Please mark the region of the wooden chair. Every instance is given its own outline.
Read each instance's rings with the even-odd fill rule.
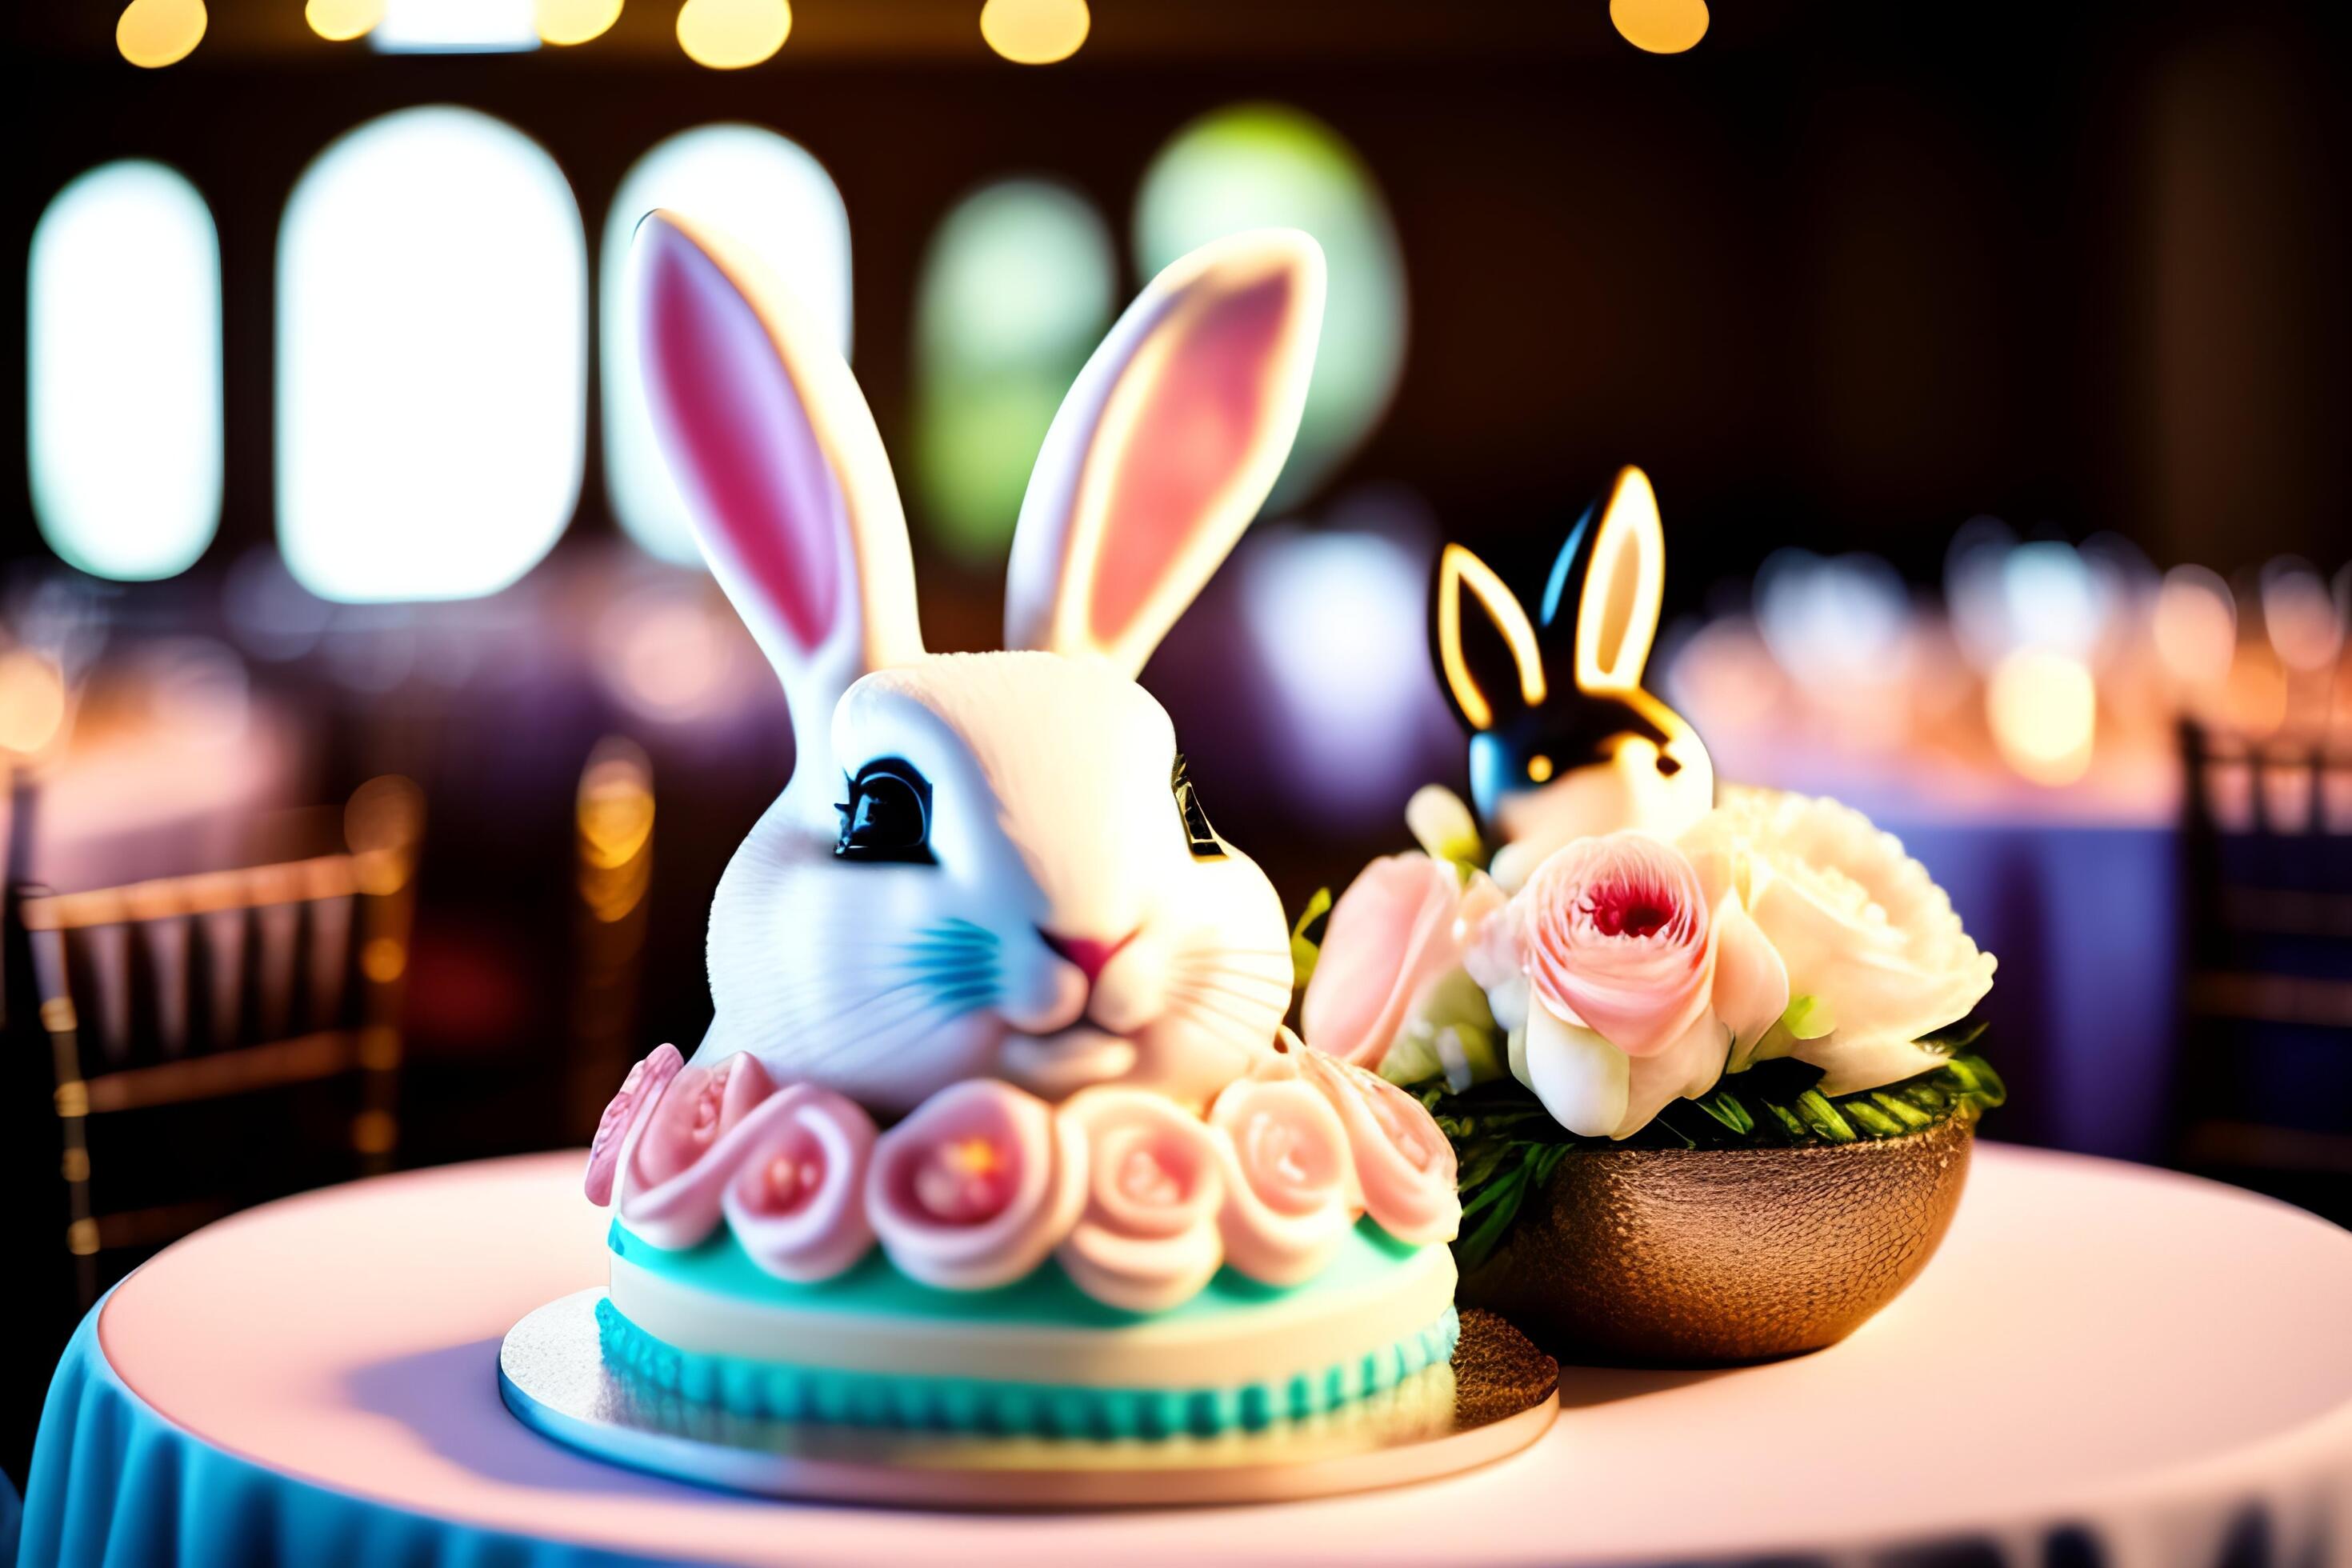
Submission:
[[[100,1255],[151,1249],[267,1192],[223,1193],[228,1161],[217,1160],[227,1102],[352,1077],[341,1141],[364,1174],[389,1169],[396,1148],[401,998],[408,959],[421,798],[408,780],[383,777],[362,787],[345,811],[347,851],[302,860],[64,894],[25,889],[17,905],[52,1065],[69,1216],[66,1238],[84,1304],[96,1298]],[[159,1164],[208,1184],[210,1194],[102,1209],[93,1197],[91,1123],[139,1127],[120,1147],[100,1137],[99,1151],[154,1187]],[[197,1134],[177,1149],[158,1130],[155,1112],[200,1106],[183,1114]],[[282,1124],[256,1123],[264,1165],[296,1143]]]
[[[2252,745],[2190,725],[2183,726],[2186,945],[2183,1058],[2178,1079],[2178,1155],[2184,1165],[2284,1196],[2341,1219],[2352,1220],[2352,751],[2315,740],[2278,740]]]

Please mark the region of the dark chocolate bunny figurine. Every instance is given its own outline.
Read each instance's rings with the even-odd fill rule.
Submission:
[[[1674,837],[1696,823],[1714,804],[1714,773],[1706,749],[1688,723],[1640,685],[1660,614],[1664,559],[1663,532],[1654,489],[1639,468],[1626,467],[1573,527],[1549,574],[1536,619],[1492,569],[1460,543],[1445,545],[1436,573],[1432,619],[1433,649],[1449,700],[1470,734],[1470,773],[1474,804],[1488,837],[1502,842],[1492,869],[1504,887],[1515,887],[1552,850],[1573,837],[1637,826]]]

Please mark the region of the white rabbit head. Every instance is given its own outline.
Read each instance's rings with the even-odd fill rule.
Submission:
[[[818,1082],[885,1110],[909,1106],[957,1079],[997,1075],[1054,1099],[1089,1083],[1122,1079],[1199,1103],[1272,1049],[1292,979],[1279,899],[1261,870],[1213,833],[1185,776],[1170,717],[1133,678],[1264,501],[1295,437],[1321,319],[1325,270],[1314,241],[1292,230],[1244,233],[1204,247],[1163,271],[1129,309],[1081,373],[1044,440],[1011,552],[1005,628],[1008,653],[928,655],[921,644],[905,521],[877,427],[848,368],[787,292],[718,237],[658,211],[642,222],[632,253],[648,405],[711,568],[782,678],[797,744],[794,776],[733,858],[713,900],[708,952],[716,1018],[698,1061],[753,1051],[773,1077]]]
[[[1663,529],[1653,487],[1641,469],[1627,466],[1574,526],[1550,570],[1538,616],[1532,619],[1500,577],[1462,544],[1449,543],[1441,556],[1433,607],[1433,644],[1449,700],[1471,734],[1471,780],[1475,804],[1490,831],[1506,841],[1491,868],[1498,882],[1514,889],[1552,851],[1574,837],[1634,826],[1676,837],[1712,808],[1715,786],[1711,759],[1695,730],[1641,684],[1661,611],[1664,555]]]

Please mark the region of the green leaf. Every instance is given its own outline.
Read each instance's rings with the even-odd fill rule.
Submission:
[[[1810,1040],[1824,1037],[1833,1031],[1836,1026],[1833,1014],[1828,1003],[1818,995],[1809,994],[1793,998],[1781,1016],[1780,1025],[1797,1040]]]
[[[1883,1092],[1874,1092],[1870,1099],[1906,1130],[1915,1131],[1931,1126],[1936,1119],[1925,1110],[1897,1096]]]
[[[1797,1098],[1795,1109],[1806,1124],[1832,1142],[1843,1143],[1857,1141],[1858,1134],[1832,1103],[1816,1089],[1809,1089]]]
[[[1308,931],[1325,920],[1333,906],[1333,895],[1327,886],[1317,890],[1291,931],[1290,942],[1296,988],[1303,990],[1310,982],[1318,961],[1321,934],[1319,928],[1311,938]]]
[[[1745,1135],[1754,1129],[1755,1120],[1738,1099],[1727,1090],[1719,1089],[1706,1097],[1694,1101],[1700,1109],[1735,1134]]]
[[[1896,1136],[1906,1131],[1906,1125],[1870,1100],[1855,1099],[1845,1101],[1838,1110],[1865,1133],[1880,1137]]]

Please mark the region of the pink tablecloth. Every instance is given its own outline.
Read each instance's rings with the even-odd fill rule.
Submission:
[[[1993,1146],[1985,1148],[1948,1241],[1911,1292],[1847,1343],[1810,1358],[1722,1373],[1568,1370],[1559,1422],[1533,1449],[1466,1477],[1380,1494],[1274,1507],[1089,1516],[970,1516],[789,1505],[709,1492],[608,1467],[549,1445],[501,1407],[494,1366],[502,1332],[534,1306],[601,1280],[603,1215],[580,1198],[572,1153],[502,1161],[383,1179],[273,1205],[206,1229],[142,1268],[104,1304],[95,1337],[110,1373],[187,1441],[394,1521],[629,1554],[739,1563],[1240,1563],[1256,1562],[1573,1563],[1846,1554],[1913,1545],[1995,1550],[2008,1560],[2210,1564],[2231,1541],[2272,1563],[2352,1562],[2352,1236],[2269,1200],[2140,1167]],[[183,1531],[206,1528],[199,1498],[184,1506]],[[37,1485],[28,1496],[28,1527],[53,1503]]]

